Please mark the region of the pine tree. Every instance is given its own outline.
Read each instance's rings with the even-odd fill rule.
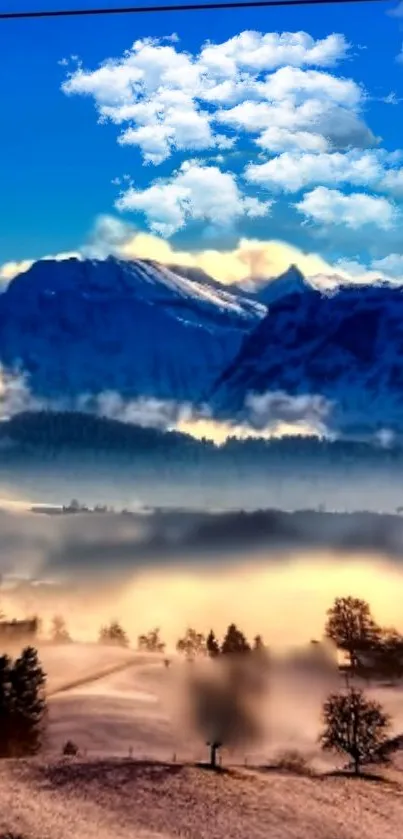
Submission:
[[[33,755],[37,753],[42,745],[46,712],[46,703],[44,689],[46,678],[38,659],[37,651],[31,647],[27,647],[13,664],[10,675],[11,691],[11,718],[10,733],[12,742],[11,747],[13,756]]]
[[[242,632],[237,627],[235,624],[231,624],[228,628],[221,649],[222,654],[237,654],[251,651],[250,650],[250,646]]]
[[[207,637],[206,644],[206,649],[208,654],[212,659],[220,655],[220,648],[217,639],[213,630],[212,629]]]
[[[6,757],[10,755],[11,718],[11,659],[6,655],[0,656],[0,757]]]

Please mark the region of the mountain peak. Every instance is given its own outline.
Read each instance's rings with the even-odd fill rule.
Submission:
[[[255,295],[259,302],[265,305],[269,305],[282,298],[291,295],[298,294],[302,294],[312,289],[312,286],[308,283],[303,274],[296,265],[291,264],[288,269],[277,277],[258,284]]]

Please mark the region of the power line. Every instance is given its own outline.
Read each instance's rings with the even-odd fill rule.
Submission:
[[[290,7],[311,5],[335,5],[356,3],[387,2],[387,0],[229,0],[229,2],[222,2],[218,0],[218,2],[194,3],[188,3],[169,5],[93,8],[83,9],[79,8],[75,9],[0,12],[0,20],[10,20],[34,18],[47,18],[102,15],[155,13],[229,9],[246,8]]]

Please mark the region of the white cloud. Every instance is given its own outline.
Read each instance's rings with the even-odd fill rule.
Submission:
[[[9,261],[0,266],[0,284],[6,284],[16,276],[29,270],[29,269],[36,260],[30,259],[26,259],[18,261]],[[47,255],[41,258],[47,260],[57,260],[59,261],[71,258],[80,258],[80,252],[62,252],[54,255]]]
[[[267,71],[285,64],[300,67],[308,65],[322,67],[334,66],[338,61],[346,56],[349,47],[343,35],[337,34],[332,34],[323,39],[315,41],[308,33],[300,32],[268,33],[264,34],[254,31],[245,31],[221,44],[207,44],[202,50],[200,56],[200,63],[207,69],[224,78],[233,77],[241,69],[260,71]]]
[[[278,128],[283,130],[286,141],[284,149],[289,146],[288,136],[295,132],[304,132],[322,137],[324,147],[344,148],[353,146],[363,148],[376,144],[377,140],[354,109],[340,106],[327,99],[307,97],[297,102],[292,95],[281,100],[261,101],[254,99],[245,99],[231,108],[218,110],[216,120],[223,125],[227,125],[236,130],[258,135],[256,141],[258,145],[264,145],[265,132],[269,129]],[[304,149],[309,150],[309,145],[305,145]]]
[[[165,239],[155,235],[136,231],[130,224],[112,216],[99,216],[87,244],[81,249],[83,254],[92,258],[104,258],[110,254],[125,259],[154,259],[163,264],[183,266],[199,269],[225,284],[238,283],[250,278],[259,279],[279,276],[293,264],[297,266],[305,276],[311,278],[315,285],[326,287],[337,285],[341,282],[369,283],[379,279],[392,280],[399,276],[398,265],[399,260],[403,263],[403,255],[396,254],[384,259],[365,264],[357,257],[353,259],[340,259],[331,264],[315,252],[304,251],[284,241],[241,238],[232,250],[220,250],[205,248],[189,251],[178,249]]]
[[[154,259],[163,264],[197,268],[225,284],[238,283],[250,278],[259,279],[279,276],[293,264],[297,266],[305,276],[312,279],[315,285],[326,287],[337,285],[341,282],[368,283],[381,279],[392,281],[397,274],[397,268],[388,272],[387,259],[365,264],[357,257],[353,259],[342,259],[330,263],[317,253],[302,250],[284,241],[241,238],[232,250],[218,250],[211,248],[202,248],[189,251],[179,249],[161,237],[149,233],[139,232],[129,224],[111,216],[100,216],[97,221],[87,244],[81,251],[92,258],[105,258],[109,253],[124,259]]]
[[[247,111],[236,111],[236,107],[251,101],[262,104],[267,115],[261,126],[261,130],[277,127],[323,134],[328,125],[313,128],[313,122],[321,117],[323,111],[351,109],[346,136],[355,131],[364,145],[373,140],[372,135],[353,112],[358,109],[363,98],[363,90],[354,81],[337,77],[316,68],[332,67],[347,55],[349,47],[343,35],[334,34],[317,41],[307,33],[263,33],[246,31],[222,43],[204,45],[198,54],[192,55],[158,39],[137,40],[120,58],[107,60],[95,70],[85,70],[80,63],[71,71],[62,86],[64,93],[92,96],[102,122],[108,120],[123,127],[118,139],[120,143],[138,146],[146,162],[159,164],[174,151],[198,150],[224,146],[231,139],[216,132],[217,119],[225,127],[238,126],[239,130],[255,132],[255,125],[249,124]],[[214,108],[225,106],[235,106],[215,113]],[[312,142],[306,137],[306,148],[312,148]],[[340,134],[341,113],[336,120]],[[298,146],[304,138],[300,135],[297,140]],[[267,136],[261,144],[267,148]],[[290,142],[285,136],[286,149]]]
[[[315,430],[319,434],[327,432],[326,421],[330,416],[332,407],[330,402],[320,395],[303,395],[291,396],[281,391],[277,392],[272,391],[261,394],[250,393],[245,400],[245,413],[250,424],[256,429],[275,427],[279,423],[285,423],[291,426],[297,426],[301,424]]]
[[[401,280],[403,279],[403,254],[396,253],[392,253],[383,258],[372,261],[372,268],[382,274],[388,276]]]
[[[145,189],[137,189],[132,186],[122,193],[116,203],[117,208],[122,211],[131,211],[144,213],[152,230],[164,236],[170,236],[185,225],[188,220],[209,222],[218,226],[230,225],[239,218],[246,216],[253,218],[265,215],[270,211],[271,201],[264,202],[252,197],[247,197],[242,194],[232,173],[221,171],[217,166],[205,166],[196,161],[187,161],[168,179],[158,179]]]
[[[152,234],[137,231],[135,227],[119,218],[105,215],[98,217],[92,231],[76,256],[81,255],[85,258],[105,259],[109,254],[122,259],[154,259],[162,264],[184,266],[199,269],[225,284],[242,281],[248,278],[268,278],[277,276],[286,270],[291,264],[295,264],[307,277],[334,274],[335,268],[316,253],[302,250],[284,241],[240,238],[235,248],[224,250],[205,248],[195,249],[191,251],[179,249],[163,238]],[[22,262],[6,263],[10,267],[7,271],[8,281],[18,273],[29,268],[34,260],[26,260]],[[343,272],[341,268],[338,273],[348,279],[348,272]],[[58,254],[54,258],[68,258],[69,255]]]
[[[86,242],[77,253],[61,254],[44,258],[65,259],[72,256],[104,260],[109,254],[122,259],[154,259],[162,264],[189,267],[199,270],[225,284],[239,283],[248,279],[259,280],[278,276],[294,264],[318,287],[335,287],[342,282],[369,283],[379,279],[403,282],[403,254],[393,253],[381,259],[373,260],[371,264],[364,264],[360,258],[341,259],[331,264],[317,253],[302,250],[284,241],[240,238],[236,246],[228,250],[218,250],[211,248],[202,248],[190,251],[180,250],[161,237],[149,233],[139,232],[130,224],[112,216],[99,216]],[[6,283],[19,273],[29,270],[34,260],[9,262],[0,267],[0,275]]]
[[[322,135],[306,131],[292,130],[285,127],[276,126],[272,126],[264,130],[256,142],[264,150],[274,153],[297,150],[321,152],[327,151],[329,144],[327,139]]]
[[[309,220],[324,225],[344,225],[355,230],[367,224],[371,224],[384,230],[389,230],[395,223],[397,216],[397,211],[394,205],[384,197],[378,197],[362,193],[353,193],[346,196],[338,190],[324,187],[318,187],[304,195],[300,202],[294,205],[297,210]]]
[[[262,164],[251,164],[246,168],[245,177],[249,181],[267,189],[281,190],[285,192],[296,192],[311,185],[318,184],[322,185],[333,184],[338,185],[344,183],[364,187],[379,184],[384,174],[384,166],[387,161],[387,155],[380,151],[374,150],[364,152],[353,150],[345,153],[335,152],[331,153],[323,152],[315,153],[285,152]]]
[[[382,180],[382,186],[384,190],[389,192],[393,195],[397,197],[403,197],[403,169],[401,168],[399,169],[392,169],[386,172]]]
[[[303,101],[307,98],[320,99],[326,103],[331,102],[348,107],[355,107],[359,106],[364,97],[364,90],[354,80],[337,77],[328,73],[310,69],[303,70],[297,67],[285,66],[265,78],[265,82],[258,83],[258,90],[267,100],[281,102],[285,99],[291,97],[296,104]]]
[[[109,59],[96,69],[87,69],[77,62],[63,84],[65,94],[91,96],[101,121],[109,121],[117,126],[119,144],[138,147],[145,163],[159,165],[173,153],[212,151],[209,162],[189,160],[168,177],[152,180],[144,187],[126,183],[115,207],[144,215],[151,230],[168,237],[192,221],[205,222],[205,237],[219,225],[230,225],[240,218],[264,216],[270,211],[271,201],[262,201],[258,191],[264,188],[289,194],[311,188],[295,206],[309,220],[357,228],[370,223],[386,231],[397,218],[395,205],[385,197],[364,194],[365,189],[399,198],[403,196],[403,168],[397,168],[398,158],[379,148],[379,140],[364,121],[368,97],[364,87],[353,79],[334,74],[336,64],[348,57],[350,46],[343,35],[335,34],[316,40],[306,32],[265,33],[245,31],[221,43],[204,43],[198,52],[190,53],[180,47],[177,37],[139,39],[119,57]],[[244,173],[252,194],[242,192],[239,177],[218,167],[219,152],[235,145],[241,137],[245,150],[245,133],[259,149]],[[339,190],[343,185],[364,190],[346,196]],[[226,159],[236,161],[231,152]]]
[[[25,273],[33,264],[33,260],[25,259],[26,260],[15,261],[11,261],[4,263],[0,267],[0,279],[1,283],[7,283],[17,275],[21,273]]]

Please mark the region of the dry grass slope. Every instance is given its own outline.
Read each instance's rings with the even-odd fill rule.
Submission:
[[[369,839],[399,839],[403,817],[403,788],[393,780],[373,782],[333,776],[305,777],[285,773],[238,770],[215,773],[192,766],[107,759],[95,761],[11,762],[0,767],[0,830],[20,832],[25,839],[65,839],[72,836],[87,839],[169,839],[176,837],[187,839],[269,839],[360,839],[364,835]]]

